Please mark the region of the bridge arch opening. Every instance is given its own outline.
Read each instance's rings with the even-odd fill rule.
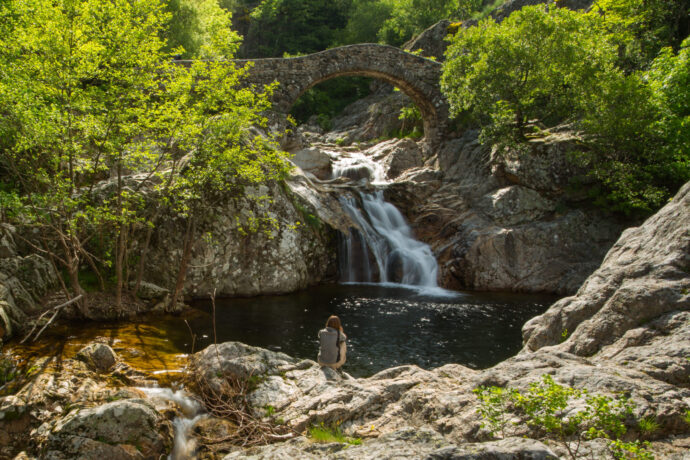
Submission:
[[[293,109],[299,102],[301,98],[321,85],[344,79],[366,79],[370,82],[376,80],[390,85],[405,95],[410,101],[409,107],[418,110],[421,116],[421,133],[426,136],[436,134],[438,120],[436,109],[431,101],[410,83],[400,77],[369,69],[342,71],[320,76],[304,84],[298,91],[294,91],[282,101],[282,112],[293,114]]]
[[[332,131],[348,132],[357,131],[357,140],[368,141],[383,137],[410,137],[419,138],[423,136],[423,121],[420,108],[403,91],[381,79],[364,76],[348,76],[334,75],[314,83],[300,94],[290,109],[289,114],[297,121],[298,125],[316,125],[325,133]],[[367,102],[378,105],[377,113],[371,114],[365,112],[371,105],[351,104],[368,97]],[[371,123],[367,126],[361,126],[365,119]],[[349,113],[344,111],[350,107]]]

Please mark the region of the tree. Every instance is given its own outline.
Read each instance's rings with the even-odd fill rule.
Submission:
[[[169,0],[165,8],[171,15],[168,28],[165,32],[167,39],[167,49],[186,59],[199,58],[213,58],[220,57],[206,54],[213,49],[210,42],[220,34],[228,32],[229,25],[226,11],[218,4],[218,0]],[[239,43],[238,36],[228,37],[228,38]]]
[[[476,26],[460,31],[454,36],[448,49],[442,77],[442,88],[448,98],[453,116],[468,109],[476,120],[485,126],[485,136],[518,143],[523,139],[526,122],[536,120],[548,125],[577,115],[577,100],[605,74],[611,71],[616,57],[614,46],[601,34],[597,33],[593,18],[566,9],[535,6],[517,11],[500,23],[491,18],[484,19]]]
[[[223,61],[198,62],[189,68],[172,62],[164,36],[169,15],[158,0],[11,0],[0,6],[0,17],[9,19],[0,26],[0,108],[3,114],[0,124],[0,169],[11,172],[10,178],[1,177],[0,198],[5,216],[37,230],[38,238],[29,242],[67,272],[73,295],[81,294],[80,271],[86,264],[97,275],[101,289],[106,288],[111,274],[114,279],[113,288],[118,306],[131,274],[133,235],[137,228],[154,225],[159,212],[150,213],[149,195],[154,192],[177,204],[184,218],[192,219],[189,209],[207,194],[225,190],[230,183],[240,185],[278,177],[285,168],[280,153],[268,146],[268,141],[248,139],[250,126],[261,121],[260,112],[269,106],[265,90],[240,87],[245,70]],[[237,36],[229,30],[230,16],[224,13],[216,19],[199,51],[201,55],[230,57],[237,48]],[[82,303],[82,312],[88,317],[87,304]]]
[[[568,120],[579,131],[583,140],[579,154],[573,159],[589,169],[588,177],[595,182],[588,190],[594,203],[608,209],[631,216],[645,216],[659,208],[690,175],[688,171],[687,114],[687,52],[684,47],[676,58],[670,49],[664,50],[649,72],[631,71],[620,58],[621,28],[597,12],[583,13],[555,7],[534,6],[515,12],[499,24],[492,19],[484,19],[475,27],[459,31],[448,50],[442,77],[442,88],[449,101],[453,115],[467,114],[482,127],[482,140],[507,147],[527,149],[526,136]]]
[[[286,53],[291,54],[310,53],[324,50],[333,44],[338,32],[345,27],[351,0],[262,0],[256,8],[251,13],[252,22],[245,40],[243,54],[248,57],[278,57]]]
[[[383,3],[388,5],[392,12],[391,17],[383,23],[378,33],[379,41],[396,46],[400,46],[416,35],[440,20],[449,18],[460,19],[466,19],[479,8],[481,2],[477,0],[383,0]]]

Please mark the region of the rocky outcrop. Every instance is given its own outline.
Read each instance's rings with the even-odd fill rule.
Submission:
[[[567,454],[559,447],[547,447],[536,440],[541,434],[516,420],[506,432],[507,439],[492,442],[477,413],[478,401],[472,390],[482,385],[510,386],[524,391],[547,372],[556,382],[603,395],[628,394],[635,406],[632,419],[628,421],[632,436],[638,435],[635,420],[652,416],[661,427],[654,435],[659,439],[671,435],[682,435],[690,430],[683,417],[690,404],[690,389],[664,382],[636,369],[608,360],[591,360],[560,351],[540,351],[522,354],[484,371],[475,371],[459,365],[448,365],[432,370],[424,370],[414,366],[404,366],[388,369],[368,378],[354,379],[308,360],[298,360],[286,355],[234,342],[229,342],[208,348],[194,356],[197,371],[214,387],[220,388],[225,374],[241,378],[251,378],[255,385],[248,398],[257,415],[283,421],[296,431],[302,433],[312,426],[338,427],[345,435],[362,439],[361,445],[345,448],[343,444],[318,445],[299,437],[286,443],[235,452],[226,457],[265,459],[291,457],[344,459],[355,458],[516,458],[557,458]],[[597,459],[606,452],[605,442],[593,441],[585,445]]]
[[[372,94],[353,103],[348,106],[332,120],[332,128],[329,132],[324,134],[323,139],[327,142],[349,145],[355,142],[366,142],[391,136],[402,129],[404,123],[400,118],[402,108],[414,104],[403,92],[393,90],[389,85],[378,86]]]
[[[57,284],[57,276],[50,262],[38,254],[24,254],[16,245],[16,228],[5,224],[0,224],[0,342],[13,336],[16,332],[21,331],[26,324],[27,315],[34,315],[42,310],[41,300],[45,294]]]
[[[13,458],[22,451],[20,458],[63,459],[83,458],[132,459],[157,459],[168,454],[172,447],[172,425],[165,414],[158,411],[145,399],[145,395],[132,385],[150,385],[154,382],[118,360],[114,353],[108,356],[117,362],[106,370],[101,366],[97,371],[82,361],[58,354],[32,361],[18,377],[19,387],[15,394],[0,397],[0,458]],[[79,355],[100,356],[99,350],[113,351],[106,345],[98,343],[87,346]]]
[[[497,153],[488,146],[480,144],[477,131],[468,131],[460,138],[448,141],[427,161],[426,173],[402,174],[386,192],[387,198],[406,214],[417,237],[431,246],[439,263],[439,284],[450,289],[504,290],[572,294],[597,267],[621,231],[622,224],[595,211],[578,209],[571,204],[575,198],[565,185],[574,172],[566,157],[576,141],[572,134],[562,131],[530,143],[530,151]]]
[[[198,218],[197,225],[198,240],[194,244],[188,269],[184,291],[188,297],[208,296],[215,289],[218,296],[245,296],[286,293],[305,288],[335,275],[335,257],[332,230],[320,221],[312,205],[286,187],[275,183],[245,190],[249,196],[262,197],[258,199],[228,197],[217,204],[212,214]],[[172,289],[182,255],[184,223],[170,217],[156,227],[147,259],[146,281]],[[294,179],[301,184],[311,183],[307,180]]]
[[[281,445],[271,445],[233,453],[224,457],[224,460],[240,459],[263,460],[282,458],[297,458],[309,460],[331,459],[346,460],[373,460],[405,458],[440,460],[554,460],[558,458],[547,446],[538,441],[519,438],[510,438],[492,442],[455,445],[450,444],[438,433],[428,429],[404,429],[387,434],[358,446],[348,446],[344,444],[315,444],[304,439],[297,439]]]
[[[444,19],[431,26],[421,33],[403,45],[404,49],[414,52],[418,52],[423,56],[439,61],[443,61],[445,57],[445,52],[450,42],[445,39],[448,34],[452,23],[448,20]]]
[[[115,365],[117,358],[115,353],[111,347],[105,344],[99,343],[96,343],[88,345],[78,352],[76,357],[87,364],[91,369],[97,372],[106,372],[112,368]]]
[[[686,359],[690,352],[686,328],[679,326],[690,307],[690,184],[686,184],[670,203],[640,226],[626,230],[608,253],[600,268],[591,275],[574,296],[560,300],[543,315],[535,318],[526,324],[523,330],[526,348],[532,350],[554,345],[559,349],[583,356],[590,356],[605,352],[611,356],[622,352],[630,346],[645,346],[658,340],[663,330],[679,330],[673,337],[684,337],[683,346],[670,344],[663,364],[642,360],[653,368],[659,366],[690,374],[690,363]],[[560,343],[565,332],[567,341]]]

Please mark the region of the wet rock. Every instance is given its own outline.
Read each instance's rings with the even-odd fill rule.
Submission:
[[[105,344],[99,343],[95,343],[86,346],[77,353],[77,358],[88,364],[92,369],[98,372],[107,372],[114,366],[117,361],[117,356],[111,347]]]
[[[312,147],[297,151],[290,160],[297,166],[303,170],[311,173],[319,179],[327,179],[331,177],[331,160],[330,156],[318,148]]]
[[[620,339],[629,331],[644,325],[649,321],[668,313],[690,309],[690,277],[688,273],[690,262],[690,182],[680,190],[673,200],[639,227],[626,230],[607,255],[600,268],[587,279],[575,296],[562,299],[551,307],[546,313],[529,321],[523,328],[523,335],[527,350],[533,350],[552,345],[582,356],[590,356]],[[568,335],[567,340],[558,346],[565,330]]]
[[[163,420],[151,405],[143,400],[131,399],[107,403],[100,406],[71,413],[58,421],[50,430],[39,429],[46,437],[47,451],[46,458],[108,458],[119,459],[156,458],[168,452],[171,446],[171,427],[169,422]]]
[[[423,166],[423,158],[421,150],[417,143],[411,139],[393,139],[391,140],[382,142],[367,150],[365,153],[384,166],[387,178],[392,179],[397,177],[405,171],[414,168]]]

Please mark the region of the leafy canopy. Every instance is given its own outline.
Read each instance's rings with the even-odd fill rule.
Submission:
[[[499,23],[490,18],[480,21],[477,26],[459,31],[451,40],[442,76],[442,89],[450,102],[452,115],[471,119],[482,127],[482,141],[497,144],[501,152],[508,148],[529,150],[528,138],[561,123],[569,123],[582,134],[581,149],[572,158],[588,171],[587,177],[573,178],[575,183],[587,184],[588,193],[596,205],[628,215],[644,216],[659,208],[690,176],[688,165],[690,154],[687,135],[687,95],[689,91],[687,76],[687,40],[677,54],[670,48],[663,48],[657,59],[642,66],[650,70],[632,70],[647,53],[629,53],[630,49],[657,49],[670,39],[654,26],[657,22],[650,20],[631,31],[625,25],[636,18],[655,18],[661,7],[656,1],[647,9],[636,0],[611,0],[597,4],[613,8],[610,15],[597,10],[585,13],[544,5],[523,8]]]

